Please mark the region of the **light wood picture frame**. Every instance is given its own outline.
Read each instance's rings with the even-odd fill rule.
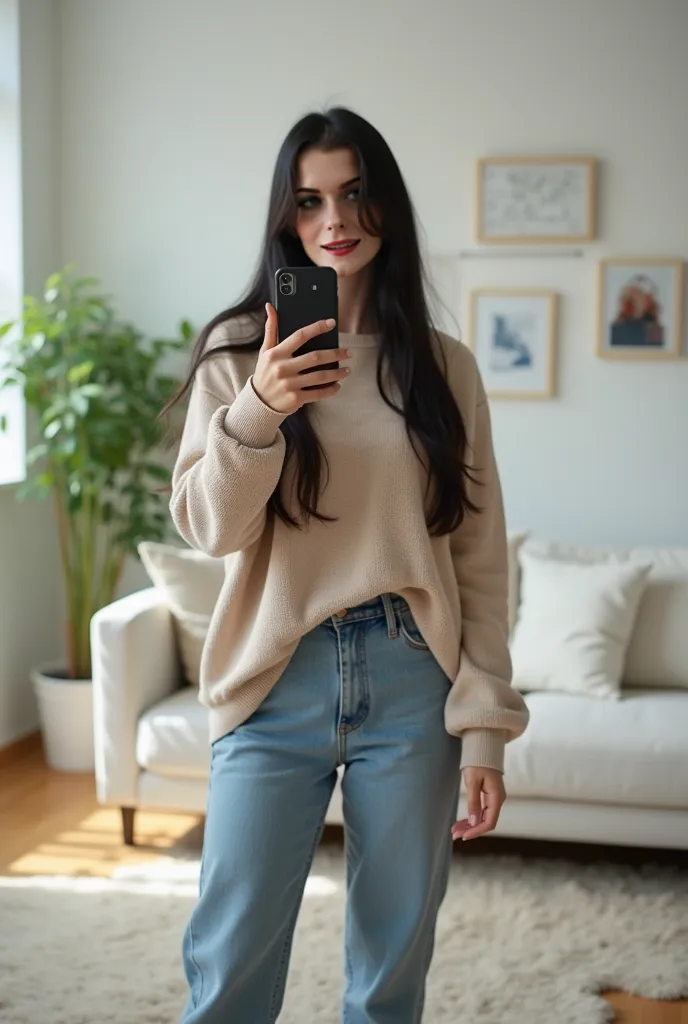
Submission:
[[[597,356],[607,359],[634,359],[655,360],[681,358],[684,328],[684,262],[677,258],[640,257],[636,258],[606,258],[599,261],[598,299]]]
[[[549,289],[509,289],[477,288],[471,290],[469,296],[469,321],[467,344],[475,356],[487,396],[499,399],[548,399],[556,396],[556,342],[558,326],[558,293]]]
[[[556,244],[589,242],[596,237],[597,159],[591,156],[504,156],[482,158],[477,161],[476,176],[476,236],[479,242],[487,244],[534,243]]]

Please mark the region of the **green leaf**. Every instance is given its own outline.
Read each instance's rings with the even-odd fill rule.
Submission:
[[[74,391],[71,396],[71,405],[74,410],[79,416],[83,417],[87,414],[89,407],[89,403],[88,398],[84,395],[82,391]]]
[[[79,383],[90,376],[94,365],[93,360],[89,360],[78,364],[70,368],[67,374],[67,380],[71,383]]]
[[[48,444],[42,443],[35,446],[28,451],[26,457],[27,465],[31,465],[39,459],[45,457],[49,451]]]
[[[180,323],[179,327],[183,340],[188,341],[192,339],[196,333],[191,323],[187,319],[183,319]]]

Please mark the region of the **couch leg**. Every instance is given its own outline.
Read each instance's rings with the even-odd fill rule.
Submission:
[[[129,807],[121,807],[123,835],[124,843],[131,846],[135,845],[134,842],[134,824],[135,808]]]

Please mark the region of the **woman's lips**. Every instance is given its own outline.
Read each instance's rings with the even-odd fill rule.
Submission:
[[[331,247],[328,245],[323,246],[324,249],[335,256],[344,256],[349,254],[356,248],[360,241],[361,240],[352,240],[350,244],[335,243],[336,248]]]

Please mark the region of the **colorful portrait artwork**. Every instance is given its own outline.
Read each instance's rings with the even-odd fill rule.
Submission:
[[[630,260],[605,259],[600,262],[599,293],[598,354],[604,358],[646,358],[677,357],[681,350],[683,326],[682,308],[683,292],[683,263],[676,259]]]

